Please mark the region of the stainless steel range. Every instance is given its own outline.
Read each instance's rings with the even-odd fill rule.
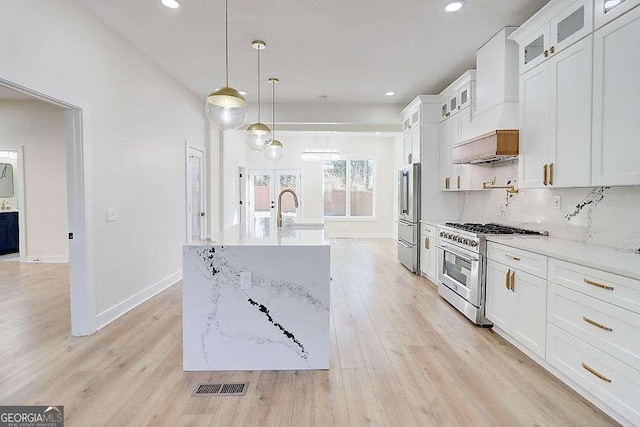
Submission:
[[[500,234],[547,235],[549,233],[511,227],[498,224],[447,223],[438,227],[439,232],[437,249],[438,255],[438,287],[440,295],[477,325],[488,326],[493,324],[485,318],[486,260],[486,236]]]

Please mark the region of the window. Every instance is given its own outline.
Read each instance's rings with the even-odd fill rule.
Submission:
[[[335,161],[328,161],[324,163],[324,183],[323,187],[324,199],[324,217],[333,217],[373,218],[375,214],[374,210],[375,202],[375,160],[337,160]]]

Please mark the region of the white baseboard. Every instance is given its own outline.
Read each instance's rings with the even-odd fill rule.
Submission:
[[[330,238],[384,238],[392,239],[395,237],[391,234],[371,234],[367,233],[355,234],[348,234],[338,233],[334,234],[329,232],[328,234]]]
[[[33,263],[69,263],[69,256],[27,256],[24,258],[24,262]]]
[[[182,270],[181,270],[163,279],[121,302],[106,310],[97,315],[97,329],[99,330],[139,305],[176,283],[182,279]]]

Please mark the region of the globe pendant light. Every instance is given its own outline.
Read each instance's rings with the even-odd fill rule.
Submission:
[[[257,115],[258,119],[257,122],[249,126],[246,133],[246,143],[252,150],[261,151],[269,146],[272,138],[271,129],[266,125],[261,122],[261,99],[260,54],[261,50],[266,49],[266,44],[264,41],[256,40],[252,42],[252,47],[257,50],[257,67],[258,85],[257,90],[258,98]]]
[[[282,143],[275,138],[275,85],[279,83],[279,79],[275,78],[270,78],[269,81],[272,85],[272,140],[269,146],[264,148],[265,157],[270,160],[277,161],[283,157],[284,153],[284,149]]]
[[[225,86],[217,89],[208,95],[205,105],[205,111],[212,125],[222,130],[237,129],[244,125],[247,119],[247,103],[245,99],[236,89],[229,87],[229,47],[228,24],[228,0],[225,0],[225,62],[226,82]]]

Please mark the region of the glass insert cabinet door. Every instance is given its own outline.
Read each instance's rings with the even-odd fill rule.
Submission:
[[[282,198],[282,207],[283,225],[294,222],[299,222],[302,216],[301,174],[300,170],[250,170],[249,177],[250,186],[249,219],[254,225],[263,228],[268,228],[271,221],[275,222],[278,208],[277,204],[279,195],[282,190],[288,189],[294,191],[297,195],[300,206],[296,209],[293,196],[289,193],[285,193]]]
[[[570,6],[554,17],[551,22],[551,37],[549,51],[549,55],[555,55],[565,48],[568,47],[591,33],[593,29],[593,4],[592,0],[580,0],[575,2]]]

